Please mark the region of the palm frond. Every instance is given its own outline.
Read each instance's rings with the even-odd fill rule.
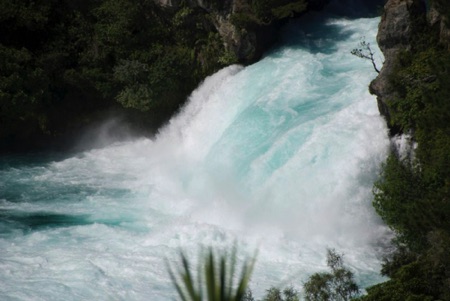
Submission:
[[[231,253],[223,252],[218,254],[211,248],[205,253],[200,256],[196,278],[193,277],[189,260],[184,253],[180,250],[181,268],[174,270],[171,266],[167,260],[166,262],[170,278],[179,296],[182,301],[243,301],[251,277],[256,259],[256,254],[250,259],[245,259],[242,266],[240,276],[235,280],[235,276],[237,261],[237,248],[233,246]]]

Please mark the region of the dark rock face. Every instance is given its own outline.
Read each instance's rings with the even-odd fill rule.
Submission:
[[[245,11],[250,4],[250,0],[221,0],[220,6],[216,0],[187,0],[186,3],[191,7],[198,7],[205,10],[211,16],[212,24],[220,35],[224,44],[225,49],[236,56],[237,60],[241,63],[247,64],[257,61],[276,39],[276,29],[279,25],[279,21],[268,23],[270,24],[254,24],[250,27],[238,27],[232,22],[233,17]],[[181,7],[183,0],[153,0],[159,5],[165,8],[175,10]],[[308,10],[320,10],[330,1],[328,0],[308,0]]]
[[[246,63],[250,63],[256,61],[262,54],[262,50],[266,44],[270,42],[273,38],[271,28],[266,31],[261,32],[260,28],[256,28],[252,30],[243,30],[236,27],[231,21],[233,14],[239,13],[242,6],[245,6],[247,1],[243,0],[224,0],[219,7],[216,0],[188,0],[186,3],[191,7],[196,7],[204,10],[212,16],[211,20],[213,25],[221,37],[225,48],[236,56],[239,62]],[[181,0],[153,0],[159,5],[167,9],[176,10],[180,8],[183,4]]]
[[[410,49],[413,42],[412,38],[413,32],[413,20],[421,15],[426,14],[426,9],[424,3],[419,0],[388,0],[384,7],[384,12],[380,21],[377,39],[379,46],[385,57],[385,61],[377,78],[371,82],[369,89],[371,93],[377,96],[378,107],[380,112],[387,120],[390,124],[390,114],[387,104],[391,98],[395,97],[395,92],[389,84],[389,78],[393,71],[398,53],[401,51]]]
[[[425,13],[425,8],[419,0],[389,0],[384,7],[384,12],[379,27],[379,31],[377,36],[377,40],[382,51],[388,51],[397,48],[409,48],[411,41],[413,27],[412,22],[415,17],[421,14]]]
[[[441,7],[434,0],[427,9],[424,0],[388,0],[384,7],[384,12],[382,16],[377,37],[378,44],[385,57],[385,61],[378,77],[371,83],[369,88],[371,93],[377,96],[378,105],[380,113],[385,117],[390,125],[390,113],[387,105],[391,99],[396,97],[394,89],[389,85],[389,78],[393,72],[399,52],[411,49],[414,44],[413,33],[414,35],[414,22],[421,18],[427,21],[426,23],[439,37],[439,43],[446,46],[450,51],[450,29],[448,20]],[[391,133],[395,134],[396,130],[391,128]]]
[[[449,21],[446,16],[441,13],[440,8],[436,3],[437,2],[432,2],[431,5],[430,9],[427,16],[429,25],[434,28],[437,28],[439,35],[440,43],[447,46],[447,47],[450,51],[450,25]]]

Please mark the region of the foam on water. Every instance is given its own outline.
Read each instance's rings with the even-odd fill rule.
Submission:
[[[350,55],[362,35],[373,45],[378,19],[327,19],[314,15],[300,23],[292,24],[286,29],[284,46],[275,49],[261,61],[249,67],[230,66],[209,77],[191,96],[187,105],[153,140],[141,139],[84,152],[69,158],[48,163],[8,163],[0,171],[0,300],[167,300],[174,295],[163,259],[173,260],[180,246],[195,256],[200,246],[227,247],[237,240],[244,254],[260,249],[252,284],[253,289],[258,297],[270,286],[288,283],[299,288],[309,274],[325,269],[325,248],[332,247],[346,254],[345,258],[363,286],[380,281],[378,274],[380,249],[387,231],[371,208],[371,189],[389,145],[384,124],[378,113],[375,100],[366,90],[370,80],[376,75],[370,64]]]

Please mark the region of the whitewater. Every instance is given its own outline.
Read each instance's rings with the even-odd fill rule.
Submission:
[[[380,261],[388,232],[372,208],[372,188],[389,148],[386,126],[377,109],[376,100],[368,92],[368,84],[376,75],[370,63],[349,54],[363,38],[376,50],[377,63],[381,64],[381,53],[376,47],[375,39],[379,18],[346,19],[323,14],[313,14],[286,26],[281,44],[266,54],[262,60],[248,67],[230,66],[207,78],[190,96],[185,107],[152,139],[140,138],[69,155],[35,155],[2,157],[0,165],[0,300],[171,300],[177,297],[168,276],[165,260],[175,263],[180,248],[194,259],[202,247],[225,249],[237,242],[240,259],[259,250],[251,287],[258,299],[271,286],[291,285],[300,291],[303,282],[313,273],[326,270],[326,248],[334,248],[340,253],[362,287],[380,282]]]

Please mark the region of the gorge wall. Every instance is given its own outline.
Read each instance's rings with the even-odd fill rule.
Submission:
[[[151,135],[179,109],[193,89],[207,76],[226,66],[237,63],[246,65],[255,62],[275,42],[278,27],[289,18],[300,15],[309,10],[322,8],[328,0],[263,0],[259,1],[241,0],[188,0],[164,0],[72,2],[64,1],[1,3],[0,9],[3,13],[0,17],[0,120],[0,151],[18,151],[66,147],[81,134],[113,116],[119,116],[122,121],[139,135]],[[111,132],[116,133],[118,128],[112,128]]]
[[[186,1],[176,0],[154,0],[157,4],[163,8],[173,10],[178,10],[186,5],[192,8],[199,8],[209,15],[213,26],[220,35],[225,49],[236,56],[238,62],[246,64],[254,62],[259,59],[265,50],[276,40],[277,28],[286,19],[310,10],[320,10],[330,1],[328,0],[267,1],[259,1],[262,3],[257,5],[249,0],[227,0],[223,1],[211,0],[190,0]]]
[[[384,260],[381,273],[390,280],[367,289],[368,295],[360,299],[366,301],[393,300],[450,300],[450,220],[450,102],[448,101],[450,93],[450,43],[449,34],[450,2],[443,0],[422,1],[418,0],[388,0],[384,7],[377,37],[379,45],[385,56],[385,61],[379,75],[370,85],[370,92],[377,95],[379,110],[386,118],[394,141],[391,153],[383,165],[379,180],[374,185],[374,208],[396,235],[393,245],[396,250]],[[399,139],[403,139],[402,143],[394,143]]]
[[[384,9],[379,26],[377,41],[385,59],[379,75],[374,81],[372,81],[369,88],[371,93],[377,96],[378,105],[380,113],[386,118],[392,134],[396,134],[400,131],[399,127],[392,120],[388,103],[397,97],[396,90],[391,83],[391,78],[395,70],[398,59],[400,53],[413,50],[417,41],[415,41],[417,31],[424,30],[424,27],[429,27],[430,32],[439,36],[437,40],[446,47],[450,47],[450,32],[443,6],[439,4],[439,1],[432,1],[429,5],[426,1],[420,0],[388,0],[384,7]]]

